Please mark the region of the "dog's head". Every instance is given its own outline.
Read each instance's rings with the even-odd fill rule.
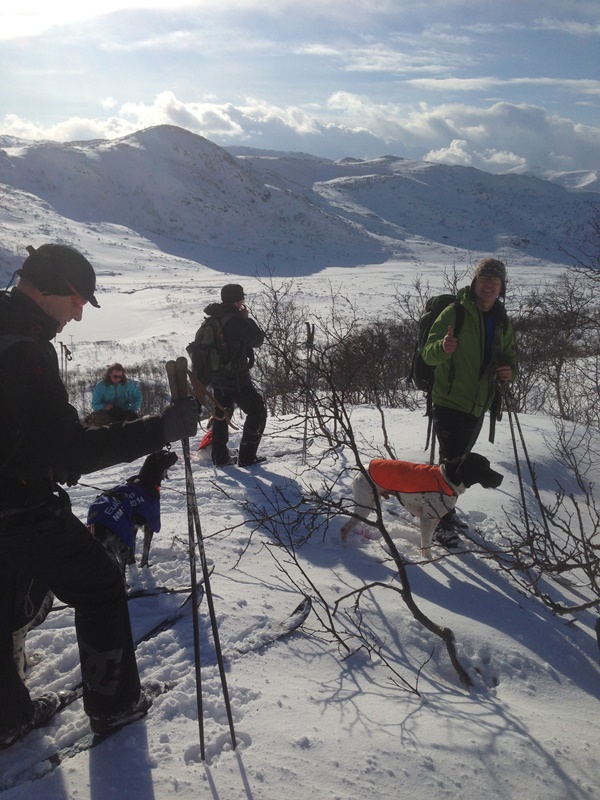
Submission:
[[[463,485],[467,488],[479,483],[483,488],[498,488],[501,484],[503,480],[503,475],[491,468],[489,460],[485,457],[476,453],[470,453],[463,457],[447,461],[444,464],[449,479],[455,486]]]
[[[169,468],[175,464],[178,460],[177,454],[171,450],[162,450],[150,454],[145,460],[137,477],[140,482],[151,485],[160,486],[163,479],[164,479]]]

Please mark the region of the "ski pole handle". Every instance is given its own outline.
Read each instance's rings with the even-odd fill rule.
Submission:
[[[187,380],[188,370],[186,357],[178,357],[176,361],[172,360],[167,361],[166,368],[172,401],[185,398],[189,396]]]
[[[168,379],[170,393],[172,401],[179,399],[178,394],[178,386],[176,370],[176,362],[173,360],[168,360],[165,365]]]

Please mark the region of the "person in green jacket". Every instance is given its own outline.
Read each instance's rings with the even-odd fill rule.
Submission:
[[[457,300],[463,308],[463,319],[458,336],[454,335],[457,311],[454,305],[447,306],[433,324],[422,353],[423,360],[435,369],[432,394],[434,429],[439,443],[440,455],[443,460],[457,458],[471,451],[480,432],[485,414],[492,404],[498,384],[511,381],[516,374],[517,362],[514,344],[514,332],[503,305],[506,287],[506,269],[503,262],[494,258],[485,258],[478,262],[474,270],[471,285],[458,291]],[[438,526],[437,540],[449,546],[450,541],[457,543],[456,527],[457,521],[454,515],[446,515]]]

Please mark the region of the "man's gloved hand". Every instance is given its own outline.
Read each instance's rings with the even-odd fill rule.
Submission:
[[[194,398],[183,398],[175,401],[162,412],[163,431],[166,442],[173,442],[185,438],[194,437],[197,431],[199,410],[197,402]]]
[[[54,479],[57,483],[61,484],[65,484],[69,487],[76,486],[81,476],[81,475],[77,473],[68,472],[57,474],[55,471],[54,475]]]

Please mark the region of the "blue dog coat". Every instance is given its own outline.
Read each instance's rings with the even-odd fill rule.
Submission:
[[[87,525],[101,524],[119,536],[131,550],[135,544],[135,529],[134,516],[141,517],[153,532],[159,532],[161,527],[160,514],[160,500],[159,493],[155,496],[142,486],[130,483],[126,483],[111,490],[109,494],[100,494],[88,509]]]

